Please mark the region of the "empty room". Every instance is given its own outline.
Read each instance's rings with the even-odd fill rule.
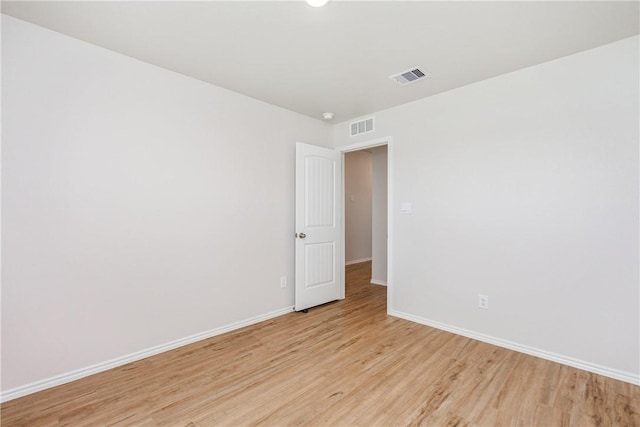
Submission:
[[[289,1],[1,1],[1,304],[0,423],[4,426],[291,426],[640,426],[640,1],[405,1],[293,0]]]

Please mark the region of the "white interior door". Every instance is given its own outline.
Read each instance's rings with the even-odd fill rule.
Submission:
[[[296,143],[296,236],[295,259],[295,310],[299,311],[342,298],[344,294],[344,281],[342,275],[342,246],[340,241],[342,221],[342,152],[301,143]]]

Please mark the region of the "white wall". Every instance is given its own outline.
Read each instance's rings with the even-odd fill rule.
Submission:
[[[371,152],[363,151],[347,152],[344,157],[345,185],[345,263],[371,259],[372,253],[372,158]]]
[[[388,185],[387,178],[387,145],[371,148],[372,158],[372,257],[371,282],[378,284],[387,284],[387,205],[388,193],[387,189]]]
[[[293,278],[294,168],[294,143],[298,141],[330,146],[331,128],[326,124],[5,16],[2,21],[2,156],[2,392],[82,368],[292,306],[293,288],[280,289],[279,276]]]
[[[391,135],[394,139],[393,174],[394,211],[393,230],[393,272],[391,313],[486,338],[550,357],[632,381],[640,381],[640,333],[638,224],[639,136],[638,36],[458,89],[375,114],[377,132],[350,139],[346,122],[333,128],[336,147]],[[476,308],[479,294],[489,294],[490,307],[487,311]],[[400,202],[413,202],[413,215],[400,215]]]

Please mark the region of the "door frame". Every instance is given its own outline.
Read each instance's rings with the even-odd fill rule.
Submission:
[[[393,164],[392,160],[393,156],[393,137],[389,136],[334,148],[342,153],[342,198],[345,194],[345,164],[344,157],[346,153],[387,145],[387,313],[392,312],[393,298],[393,259],[392,255],[393,241],[393,230],[392,226],[393,220]],[[342,206],[340,242],[341,250],[343,259],[340,267],[342,279],[341,294],[341,299],[345,299],[345,230],[345,208],[346,204],[343,200]]]

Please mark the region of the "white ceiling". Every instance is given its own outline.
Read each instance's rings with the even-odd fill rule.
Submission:
[[[145,1],[85,2],[24,2],[2,1],[2,12],[141,60],[319,119],[324,111],[335,112],[334,122],[340,122],[512,71],[639,34],[640,2],[582,2],[464,2],[402,1],[370,2],[334,0],[323,8],[313,8],[299,1],[160,2]],[[418,65],[432,77],[401,88],[387,77]]]

